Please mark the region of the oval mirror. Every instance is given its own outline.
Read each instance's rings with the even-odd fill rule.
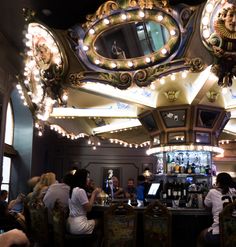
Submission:
[[[87,66],[96,66],[104,69],[121,70],[135,70],[156,64],[168,60],[171,56],[173,57],[176,52],[181,40],[181,33],[178,24],[172,16],[168,13],[159,9],[147,9],[143,10],[138,8],[131,8],[127,10],[123,9],[114,11],[112,14],[102,15],[97,15],[84,25],[84,29],[78,31],[82,34],[79,40],[79,48],[78,53],[80,57],[85,58],[84,60]],[[99,17],[98,21],[95,17]]]
[[[151,54],[161,49],[168,41],[170,37],[168,29],[163,25],[159,23],[152,21],[144,21],[140,22],[133,22],[120,25],[114,28],[108,30],[97,37],[95,44],[95,48],[97,53],[102,56],[107,58],[116,59],[124,59],[135,58]]]

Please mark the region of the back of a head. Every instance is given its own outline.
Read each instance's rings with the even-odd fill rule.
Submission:
[[[145,180],[145,176],[143,175],[139,175],[137,178],[138,182],[144,182]]]
[[[3,197],[7,196],[8,192],[7,190],[1,190],[0,192],[0,196]]]
[[[232,178],[228,173],[222,172],[217,175],[216,182],[218,186],[222,189],[223,194],[228,192],[230,187],[234,186],[233,185],[233,181]]]
[[[8,195],[8,191],[6,190],[1,190],[0,195],[0,199],[1,201],[5,201],[7,199]]]
[[[87,184],[87,178],[89,173],[88,170],[84,169],[78,169],[80,170],[76,171],[73,177],[73,187],[79,187],[85,189]]]
[[[74,174],[70,172],[66,174],[65,175],[63,178],[63,183],[67,184],[68,186],[72,186],[73,184],[73,178]]]

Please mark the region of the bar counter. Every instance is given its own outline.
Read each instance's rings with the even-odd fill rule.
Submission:
[[[172,234],[171,247],[195,247],[197,238],[200,232],[204,229],[208,227],[212,224],[212,217],[211,212],[203,208],[183,208],[179,207],[175,208],[168,207],[168,210],[170,210],[172,217],[172,228],[171,230]],[[143,240],[143,214],[146,208],[147,207],[133,207],[137,213],[137,247],[144,247]],[[95,204],[89,217],[96,218],[103,218],[103,214],[109,207],[109,205],[103,205]]]

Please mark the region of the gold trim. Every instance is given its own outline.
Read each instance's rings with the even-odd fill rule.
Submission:
[[[95,65],[95,66],[110,70],[135,70],[156,64],[169,58],[170,55],[173,54],[180,39],[180,31],[178,26],[175,20],[171,15],[164,11],[159,9],[145,9],[146,17],[141,17],[138,15],[139,9],[135,9],[127,10],[126,13],[129,16],[127,21],[121,22],[120,17],[123,11],[118,11],[111,15],[106,17],[111,22],[106,26],[102,20],[98,20],[90,25],[90,29],[92,27],[94,32],[92,35],[87,29],[83,38],[83,46],[87,47],[88,50],[84,51],[81,45],[82,54],[83,53],[86,55],[90,63]],[[132,23],[139,21],[152,21],[164,26],[169,32],[175,31],[175,35],[170,35],[169,39],[163,47],[147,56],[152,60],[148,64],[145,59],[147,55],[145,56],[137,57],[129,59],[117,59],[115,60],[110,58],[104,57],[97,53],[94,47],[96,41],[101,34],[109,30],[122,24]],[[157,15],[158,13],[162,14],[163,18],[160,22],[157,19]],[[128,62],[130,59],[134,65],[129,68]],[[161,52],[162,48],[167,50],[166,55]],[[115,69],[111,65],[112,61],[116,64]],[[96,60],[100,60],[99,64],[94,63]]]

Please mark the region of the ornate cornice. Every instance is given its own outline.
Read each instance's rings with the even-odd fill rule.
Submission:
[[[87,22],[83,24],[84,29],[85,28],[90,28],[93,23],[98,20],[102,19],[106,16],[109,16],[113,11],[132,8],[148,9],[152,9],[156,7],[167,9],[169,8],[169,1],[167,0],[119,0],[116,1],[108,1],[101,5],[94,14],[87,15],[86,20],[87,18]]]
[[[199,72],[204,68],[202,61],[198,57],[193,59],[183,59],[172,61],[172,62],[153,67],[151,67],[130,72],[131,71],[121,72],[109,72],[111,73],[104,72],[86,71],[75,73],[71,73],[69,76],[69,81],[72,87],[79,88],[81,84],[86,82],[91,81],[107,84],[120,89],[126,89],[135,83],[138,87],[148,86],[154,81],[158,79],[171,73],[174,73],[183,70],[189,70],[192,72]]]

